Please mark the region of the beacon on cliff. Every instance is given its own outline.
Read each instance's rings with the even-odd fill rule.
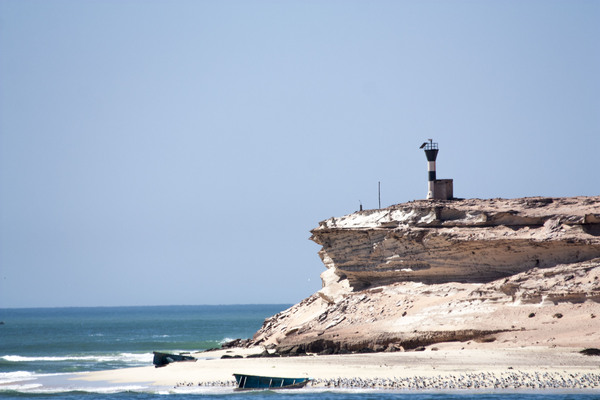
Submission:
[[[428,188],[427,199],[448,200],[453,198],[453,179],[436,179],[436,159],[439,151],[438,144],[431,139],[428,139],[428,142],[424,142],[419,148],[424,149],[428,164]]]

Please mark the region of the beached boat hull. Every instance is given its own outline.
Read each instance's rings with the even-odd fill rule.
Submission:
[[[153,352],[154,354],[153,363],[157,368],[165,366],[173,362],[190,361],[195,362],[197,359],[191,356],[180,354],[174,354],[157,352]]]
[[[236,390],[249,390],[282,389],[295,389],[304,387],[310,380],[310,378],[295,378],[273,377],[252,375],[240,374],[233,374],[236,380],[237,386]]]

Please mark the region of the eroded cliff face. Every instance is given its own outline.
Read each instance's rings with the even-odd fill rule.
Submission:
[[[323,221],[312,233],[312,240],[323,246],[319,255],[330,272],[323,277],[325,287],[336,280],[347,279],[349,286],[356,290],[403,281],[430,283],[459,282],[484,283],[534,268],[546,268],[561,264],[588,260],[600,256],[600,199],[587,197],[583,198],[542,198],[445,201],[417,201],[380,210],[365,211]]]
[[[264,326],[254,337],[253,343],[274,346],[282,353],[363,351],[367,349],[379,351],[405,349],[446,341],[461,340],[503,341],[507,343],[568,345],[600,342],[600,296],[600,197],[577,197],[439,201],[416,201],[378,210],[369,210],[323,221],[313,230],[311,239],[322,246],[319,254],[327,270],[322,275],[323,287],[319,292],[286,311],[266,320]]]

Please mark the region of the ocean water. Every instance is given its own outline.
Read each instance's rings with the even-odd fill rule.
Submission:
[[[34,387],[41,381],[50,382],[53,377],[80,372],[152,365],[153,351],[180,352],[193,352],[219,347],[223,342],[238,338],[249,338],[260,328],[265,318],[273,315],[289,307],[289,305],[229,305],[225,306],[180,306],[68,308],[0,309],[0,393],[0,397],[34,395],[57,390],[61,392],[60,388]],[[57,393],[66,398],[78,398],[76,394]],[[119,392],[119,388],[102,388],[112,393]],[[24,384],[13,384],[25,380]]]
[[[265,319],[289,307],[289,305],[267,305],[189,306],[13,309],[0,309],[0,398],[69,399],[73,400],[102,399],[163,399],[165,395],[179,399],[203,398],[214,399],[281,400],[327,399],[338,400],[365,399],[408,399],[412,400],[441,399],[480,400],[505,399],[553,399],[557,400],[580,399],[600,399],[600,392],[579,391],[501,392],[395,392],[383,390],[332,390],[319,388],[291,391],[233,392],[233,388],[181,388],[177,390],[162,390],[142,386],[122,385],[96,387],[86,384],[82,386],[64,385],[69,374],[80,372],[152,365],[153,351],[192,352],[219,347],[223,342],[238,338],[249,338],[259,329]]]

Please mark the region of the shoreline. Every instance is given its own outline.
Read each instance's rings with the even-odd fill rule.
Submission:
[[[331,390],[382,390],[397,391],[510,390],[585,390],[600,391],[600,357],[578,354],[579,349],[539,347],[503,348],[484,346],[465,348],[464,343],[443,343],[420,352],[375,353],[339,355],[312,355],[296,357],[276,357],[244,358],[248,355],[262,352],[263,348],[219,350],[192,354],[199,359],[195,362],[177,362],[157,369],[153,366],[81,373],[69,379],[71,383],[78,381],[86,384],[117,385],[142,385],[157,389],[170,390],[234,389],[235,383],[232,374],[237,373],[283,377],[308,377],[314,379],[306,389]],[[221,359],[223,355],[245,357]]]

